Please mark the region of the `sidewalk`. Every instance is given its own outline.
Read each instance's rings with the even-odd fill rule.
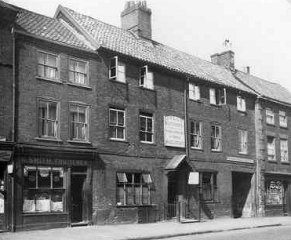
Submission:
[[[46,230],[30,231],[11,233],[0,233],[0,240],[40,240],[38,239],[47,240],[79,240],[77,239],[86,240],[138,240],[155,239],[189,235],[201,234],[213,232],[217,232],[244,229],[266,227],[291,225],[291,217],[270,217],[266,218],[242,218],[238,219],[228,218],[209,220],[202,222],[189,223],[165,222],[161,222],[149,224],[135,224],[92,226],[82,227],[66,228]]]

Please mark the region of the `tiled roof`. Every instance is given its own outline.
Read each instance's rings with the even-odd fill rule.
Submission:
[[[93,50],[90,46],[80,39],[66,26],[61,22],[59,20],[42,15],[20,8],[13,6],[19,11],[16,22],[17,26],[16,29],[25,33],[34,35],[34,36],[38,37],[57,42],[63,44],[84,49],[85,50]]]

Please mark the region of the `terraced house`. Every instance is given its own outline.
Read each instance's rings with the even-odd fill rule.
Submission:
[[[0,213],[2,230],[37,229],[77,225],[134,222],[151,222],[174,218],[178,220],[223,217],[250,217],[268,214],[289,214],[290,174],[288,132],[291,96],[284,88],[235,69],[233,51],[228,51],[212,55],[209,62],[154,41],[151,35],[151,11],[144,2],[127,2],[121,14],[121,28],[110,25],[62,6],[58,7],[53,19],[0,1],[1,31],[0,79],[1,83],[0,144],[0,176],[3,183]]]

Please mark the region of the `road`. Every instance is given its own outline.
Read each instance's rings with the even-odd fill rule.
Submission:
[[[291,227],[289,226],[281,226],[279,227],[273,227],[259,228],[242,230],[228,231],[224,232],[214,233],[195,235],[183,236],[172,238],[167,238],[170,240],[291,240]]]

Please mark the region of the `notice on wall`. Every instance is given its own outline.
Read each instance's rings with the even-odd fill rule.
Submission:
[[[181,118],[174,116],[165,116],[164,119],[164,142],[165,146],[178,147],[184,148],[185,147],[185,143],[184,124],[184,120]]]
[[[279,181],[272,181],[274,180],[270,181],[268,186],[267,189],[266,200],[266,204],[271,205],[279,205],[283,204],[283,200],[284,190],[283,184],[282,182],[278,180]]]

